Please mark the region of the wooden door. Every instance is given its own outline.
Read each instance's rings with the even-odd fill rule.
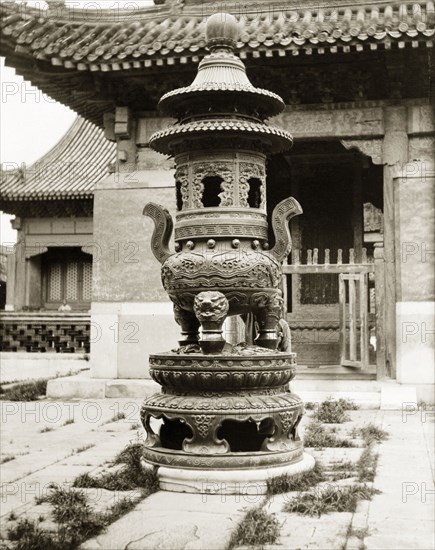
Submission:
[[[368,277],[367,273],[339,273],[339,307],[340,353],[340,364],[344,366],[362,368],[367,368],[369,363],[369,342],[368,319]]]

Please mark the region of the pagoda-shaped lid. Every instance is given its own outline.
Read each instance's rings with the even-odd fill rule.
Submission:
[[[238,112],[249,115],[253,115],[263,120],[282,111],[285,105],[279,96],[270,91],[254,87],[249,80],[243,62],[233,53],[239,34],[239,25],[235,17],[227,13],[216,13],[207,20],[206,29],[207,48],[211,51],[199,64],[197,76],[190,86],[171,91],[163,96],[159,103],[159,107],[164,113],[177,118],[188,118],[204,112],[204,105],[210,113],[210,107],[218,112],[224,104],[227,111],[234,109]]]

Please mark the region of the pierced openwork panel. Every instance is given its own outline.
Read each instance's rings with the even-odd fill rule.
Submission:
[[[201,163],[194,163],[192,167],[193,177],[191,188],[192,201],[191,202],[193,208],[200,208],[206,206],[233,206],[234,202],[234,176],[233,167],[231,162],[203,162]],[[217,193],[213,190],[206,189],[205,186],[212,184],[212,178],[218,178],[220,182]],[[216,201],[215,205],[204,201],[204,193],[207,193],[207,197]],[[217,194],[211,198],[210,194]]]
[[[60,262],[51,264],[49,271],[48,286],[48,301],[60,301],[62,298],[62,264]]]
[[[83,264],[83,301],[91,301],[92,297],[92,262],[87,262]]]
[[[68,262],[66,269],[65,299],[68,301],[77,301],[79,297],[78,294],[78,262]]]
[[[239,168],[239,194],[240,206],[246,207],[265,208],[265,181],[266,177],[265,168],[263,164],[251,162],[241,162]],[[254,186],[258,182],[257,188]]]
[[[178,191],[179,189],[181,204],[181,209],[185,209],[189,207],[189,191],[188,168],[186,165],[177,167],[175,174],[175,178]]]

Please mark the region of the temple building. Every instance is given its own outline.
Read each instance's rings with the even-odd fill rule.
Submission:
[[[278,202],[292,194],[305,211],[290,222],[294,248],[284,268],[283,289],[292,342],[302,372],[308,377],[373,381],[391,380],[418,388],[418,397],[427,397],[434,380],[434,189],[435,129],[433,113],[433,43],[435,15],[433,2],[330,2],[318,3],[270,0],[255,4],[165,0],[147,8],[127,10],[82,10],[56,0],[45,10],[8,2],[2,3],[1,38],[6,64],[49,96],[74,110],[80,116],[58,145],[31,168],[2,174],[1,210],[15,215],[14,226],[18,231],[18,245],[8,261],[6,309],[2,322],[2,351],[87,351],[90,343],[91,371],[87,389],[99,396],[112,395],[113,388],[148,379],[147,354],[176,345],[179,329],[172,318],[172,307],[161,284],[158,266],[150,251],[151,221],[141,215],[146,202],[171,205],[171,215],[182,210],[182,183],[175,180],[173,161],[149,149],[150,135],[175,121],[163,117],[156,108],[162,94],[193,82],[198,63],[205,54],[205,18],[219,10],[234,13],[243,28],[236,48],[254,85],[277,93],[287,102],[285,111],[270,121],[294,135],[292,151],[270,157],[267,164],[267,210],[269,215]],[[199,199],[199,207],[221,205],[220,183],[217,179]],[[261,182],[252,178],[247,199],[251,208],[257,208]],[[228,328],[228,338],[237,338],[237,324]],[[70,396],[80,393],[71,385]]]

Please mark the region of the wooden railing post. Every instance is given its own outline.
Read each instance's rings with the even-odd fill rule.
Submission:
[[[283,271],[282,277],[281,281],[282,281],[283,305],[283,313],[284,319],[287,319],[288,309],[288,284],[287,279],[288,275]],[[288,262],[286,258],[283,263],[283,267],[288,265]]]
[[[386,296],[385,289],[385,272],[384,247],[382,242],[378,242],[374,244],[375,285],[376,321],[376,355],[377,379],[381,379],[389,376],[391,374],[387,371],[386,358],[385,323],[385,300]]]

